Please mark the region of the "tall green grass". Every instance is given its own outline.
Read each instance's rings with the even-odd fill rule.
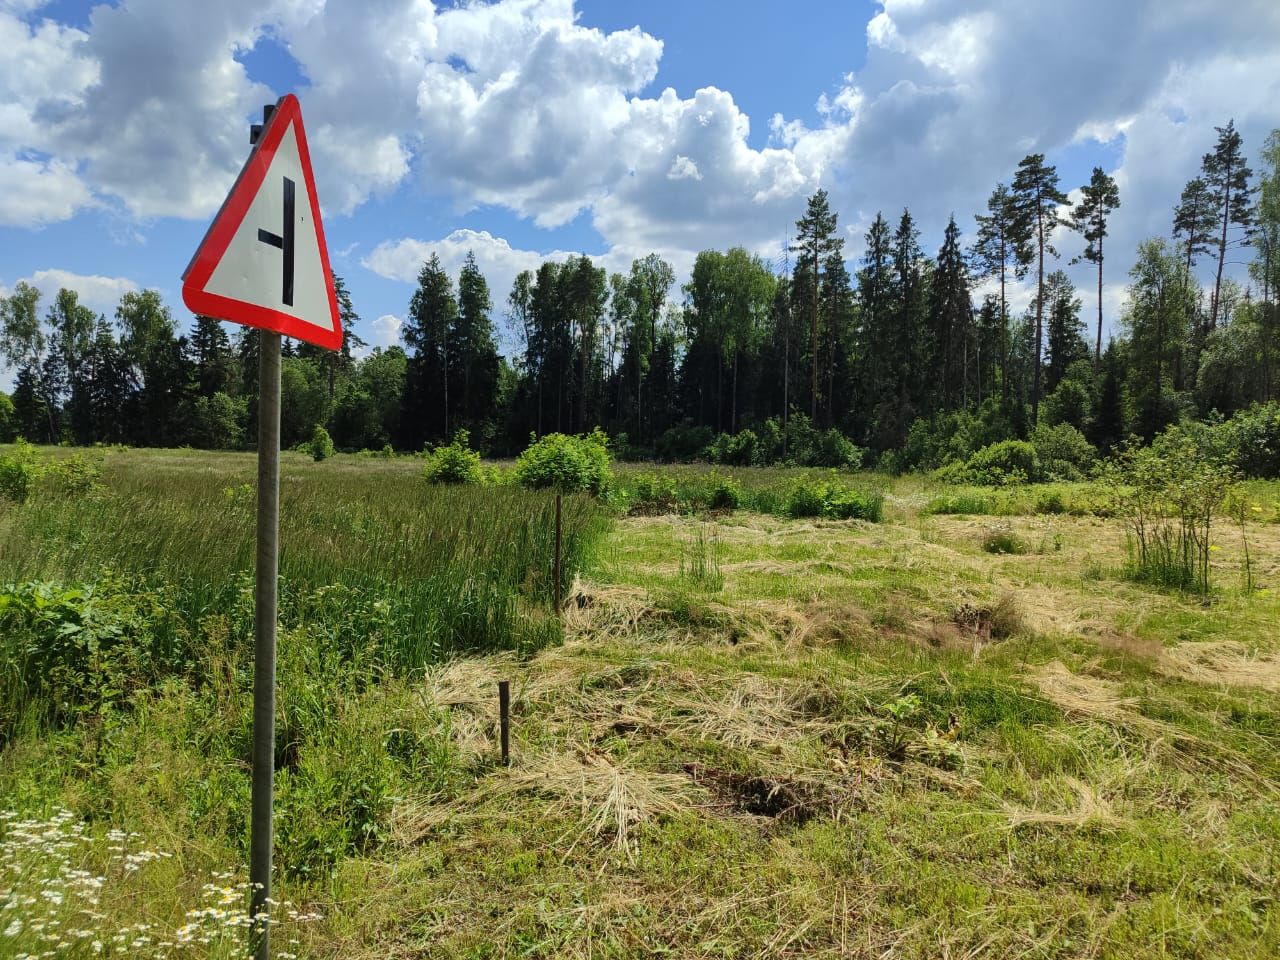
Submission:
[[[410,671],[452,654],[503,649],[530,650],[558,639],[561,627],[553,612],[554,495],[508,487],[445,487],[428,485],[414,466],[320,463],[286,454],[281,477],[280,621],[283,629],[306,629],[340,652],[374,649],[383,670]],[[160,595],[172,616],[157,622],[150,640],[161,660],[181,660],[185,643],[207,617],[225,618],[233,634],[247,637],[251,628],[255,499],[252,458],[131,453],[107,456],[99,489],[85,496],[36,496],[22,506],[7,506],[0,518],[0,583],[112,584],[112,590]],[[563,498],[563,587],[567,587],[609,521],[591,497],[576,495]],[[36,636],[18,637],[16,624],[0,625],[0,644],[17,659],[49,646]],[[23,632],[72,629],[32,613]]]

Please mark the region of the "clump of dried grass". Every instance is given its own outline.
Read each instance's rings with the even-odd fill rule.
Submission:
[[[1137,703],[1136,698],[1121,697],[1118,692],[1119,684],[1101,678],[1075,673],[1059,661],[1052,661],[1032,676],[1043,695],[1070,715],[1106,721],[1116,725],[1123,725],[1131,720],[1133,709]]]
[[[643,824],[664,816],[669,816],[706,803],[706,794],[685,776],[637,770],[618,765],[608,758],[597,754],[560,753],[536,756],[504,776],[487,779],[477,793],[477,801],[513,802],[517,796],[532,795],[548,799],[552,802],[547,812],[554,815],[572,814],[581,828],[570,849],[586,837],[605,841],[630,858],[636,851],[635,829]]]
[[[1064,782],[1071,794],[1072,803],[1069,809],[1055,812],[1033,810],[1005,802],[1003,806],[1010,827],[1015,828],[1023,826],[1059,826],[1073,828],[1096,827],[1116,829],[1126,825],[1127,821],[1116,814],[1110,804],[1095,787],[1076,778],[1068,777]]]
[[[1252,686],[1280,692],[1280,656],[1252,651],[1244,644],[1233,641],[1206,641],[1191,643],[1182,643],[1162,651],[1162,669],[1200,683],[1219,685]]]

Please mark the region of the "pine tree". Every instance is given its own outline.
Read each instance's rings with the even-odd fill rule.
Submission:
[[[1018,220],[1013,196],[1004,184],[999,183],[987,201],[987,214],[974,215],[978,225],[977,237],[972,253],[982,278],[998,277],[1000,282],[999,311],[1001,330],[1001,345],[999,359],[1003,396],[1006,406],[1010,398],[1010,326],[1006,290],[1007,281],[1011,271],[1016,279],[1023,277],[1026,269],[1018,255],[1029,240],[1025,224]]]
[[[837,251],[830,255],[824,265],[821,300],[824,314],[824,365],[827,379],[825,421],[831,427],[844,427],[850,414],[852,386],[852,361],[856,307],[850,277],[841,252]],[[761,274],[767,276],[762,264]]]
[[[976,399],[979,404],[996,392],[996,370],[1000,369],[1002,379],[1006,370],[1008,329],[1002,314],[999,298],[993,294],[989,294],[984,299],[976,320]]]
[[[1103,240],[1107,234],[1108,216],[1121,205],[1116,181],[1099,167],[1093,167],[1090,183],[1082,187],[1082,198],[1071,213],[1072,228],[1083,234],[1086,244],[1084,252],[1071,263],[1077,263],[1084,260],[1097,265],[1097,321],[1094,360],[1095,371],[1100,363],[1103,315]]]
[[[92,339],[96,316],[93,312],[79,303],[78,293],[64,288],[59,290],[47,315],[49,356],[46,362],[49,370],[45,385],[47,402],[62,407],[63,427],[76,442],[88,443],[93,441],[84,366]]]
[[[342,334],[341,346],[335,351],[304,342],[298,344],[295,351],[296,356],[309,360],[325,371],[327,382],[327,392],[330,405],[334,403],[339,377],[351,374],[354,367],[354,350],[367,345],[354,330],[360,319],[354,308],[350,294],[342,277],[334,273],[333,280]]]
[[[177,337],[177,327],[168,308],[155,289],[124,293],[116,312],[116,320],[121,332],[120,347],[136,386],[127,416],[131,442],[141,445],[167,445],[182,439],[184,431],[177,418],[183,403],[194,390],[194,371],[186,357],[186,341]]]
[[[1184,251],[1183,284],[1184,293],[1190,287],[1192,269],[1198,256],[1209,253],[1211,236],[1217,221],[1213,194],[1203,178],[1197,177],[1187,183],[1174,210],[1173,237],[1181,242]],[[1203,332],[1197,322],[1195,329],[1197,342],[1202,338]],[[1189,316],[1184,321],[1190,326],[1193,318]],[[1182,301],[1192,306],[1184,296]]]
[[[1013,181],[1012,190],[1013,203],[1019,238],[1018,259],[1025,267],[1034,260],[1037,264],[1037,293],[1035,303],[1035,324],[1032,396],[1032,427],[1037,423],[1041,393],[1041,360],[1043,344],[1043,324],[1045,281],[1044,266],[1046,253],[1056,258],[1058,254],[1049,241],[1054,227],[1066,223],[1058,213],[1059,206],[1067,202],[1067,196],[1059,189],[1056,169],[1045,164],[1043,154],[1031,154],[1021,160]]]
[[[1218,241],[1218,261],[1213,295],[1210,303],[1209,330],[1214,329],[1218,322],[1223,269],[1229,242],[1229,230],[1233,227],[1245,232],[1237,241],[1242,244],[1248,243],[1248,230],[1252,223],[1252,216],[1248,180],[1251,173],[1243,157],[1242,140],[1231,119],[1225,128],[1215,128],[1219,136],[1214,151],[1205,155],[1202,162],[1202,177],[1213,199],[1216,219],[1220,226]]]
[[[86,363],[88,370],[88,402],[92,433],[96,440],[119,442],[126,439],[120,414],[129,403],[131,385],[128,367],[111,325],[105,316],[98,316]]]
[[[1267,138],[1262,149],[1254,243],[1257,253],[1250,267],[1251,276],[1260,288],[1262,299],[1259,309],[1259,323],[1262,338],[1261,375],[1263,386],[1263,401],[1269,401],[1275,397],[1273,363],[1273,353],[1277,346],[1277,330],[1280,326],[1275,296],[1280,284],[1280,129],[1273,131]]]
[[[917,376],[920,366],[923,327],[922,320],[927,301],[923,253],[919,243],[919,232],[909,211],[904,209],[893,237],[893,266],[894,318],[893,334],[894,358],[897,364],[896,391],[900,402],[906,405],[923,392],[924,384]]]

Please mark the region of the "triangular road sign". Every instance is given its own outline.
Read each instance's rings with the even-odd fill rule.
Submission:
[[[296,96],[288,95],[279,100],[256,145],[183,276],[182,300],[192,312],[274,331],[330,349],[339,349],[342,339],[340,319],[306,138]]]

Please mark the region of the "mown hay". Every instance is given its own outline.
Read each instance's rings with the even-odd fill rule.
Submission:
[[[1160,667],[1165,672],[1205,684],[1235,686],[1251,686],[1273,691],[1280,691],[1280,655],[1251,650],[1244,644],[1232,641],[1208,641],[1182,644],[1163,650]]]

